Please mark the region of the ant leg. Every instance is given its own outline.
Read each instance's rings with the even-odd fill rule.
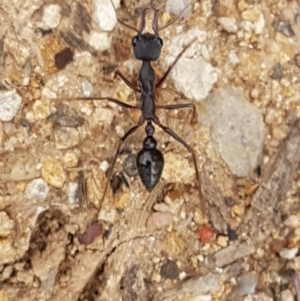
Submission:
[[[189,43],[189,44],[185,46],[182,50],[177,56],[173,63],[169,66],[167,70],[163,76],[157,83],[155,87],[155,88],[159,88],[163,84],[170,73],[171,72],[178,61],[182,56],[184,53],[190,46],[192,44],[196,41],[196,38]]]
[[[108,185],[108,183],[110,180],[113,170],[116,160],[120,151],[120,148],[123,142],[131,135],[144,123],[145,119],[141,116],[139,121],[138,124],[132,127],[126,132],[122,138],[120,138],[116,152],[110,167],[109,168],[105,185],[104,189],[100,203],[100,206],[97,212],[96,218],[96,220],[98,216],[102,206],[106,193]]]
[[[200,199],[200,207],[202,212],[205,217],[206,215],[206,206],[202,197],[201,187],[200,180],[200,175],[197,163],[195,152],[193,148],[188,144],[172,130],[169,128],[161,124],[158,118],[156,116],[154,119],[154,123],[156,124],[164,131],[172,137],[183,145],[192,155],[194,166],[196,174],[198,190]]]
[[[196,110],[195,105],[192,103],[186,103],[182,104],[178,104],[157,106],[156,108],[159,109],[173,110],[177,109],[186,108],[191,108],[193,109],[192,114],[191,123],[194,120],[196,115],[195,116]]]
[[[75,98],[63,98],[60,100],[69,100],[67,101],[78,100],[84,101],[91,100],[106,100],[106,101],[114,103],[120,106],[121,107],[128,109],[139,109],[139,107],[137,106],[130,105],[116,99],[109,97],[79,97]]]
[[[118,68],[115,72],[116,75],[120,76],[120,78],[124,81],[127,86],[128,86],[133,90],[139,93],[141,93],[141,90],[138,88],[125,77],[121,72],[120,70],[119,72]]]

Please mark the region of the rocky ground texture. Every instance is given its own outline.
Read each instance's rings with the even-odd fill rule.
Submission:
[[[2,0],[0,4],[0,168],[0,300],[46,301],[103,300],[163,300],[208,301],[212,300],[283,301],[300,300],[300,243],[299,163],[300,159],[300,3],[295,0],[196,0],[178,17],[189,2],[184,0],[151,1],[113,0],[89,0],[84,1],[34,0],[12,1]],[[118,69],[136,85],[141,62],[133,58],[131,41],[136,32],[120,23],[138,28],[142,9],[149,6],[159,9],[159,23],[161,28],[160,35],[164,42],[160,59],[153,64],[157,77],[161,78],[183,48],[193,41],[157,94],[157,104],[193,103],[196,107],[195,119],[190,109],[158,111],[160,121],[180,135],[195,151],[200,176],[201,192],[199,196],[192,155],[186,148],[157,127],[155,137],[166,160],[161,181],[150,194],[146,191],[137,175],[135,159],[144,138],[144,129],[140,129],[123,144],[114,169],[111,184],[101,205],[108,168],[111,164],[120,138],[139,118],[140,112],[125,109],[103,100],[75,100],[76,97],[112,97],[134,105],[140,98],[114,73]]]

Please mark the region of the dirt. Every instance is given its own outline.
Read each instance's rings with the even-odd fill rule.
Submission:
[[[105,100],[90,100],[96,96],[101,98],[110,97],[134,106],[140,96],[115,75],[117,68],[137,87],[140,62],[133,58],[131,40],[136,33],[119,22],[107,35],[112,40],[108,50],[98,51],[87,41],[92,31],[100,31],[93,19],[93,1],[85,1],[81,3],[25,0],[22,6],[5,0],[0,6],[0,18],[2,26],[0,32],[1,92],[13,89],[22,97],[21,106],[12,121],[0,121],[0,300],[71,300],[138,300],[142,301],[177,300],[199,301],[220,300],[299,300],[299,237],[300,233],[299,194],[299,136],[299,41],[300,31],[297,1],[257,1],[251,0],[193,1],[191,14],[183,19],[165,12],[163,2],[124,0],[116,11],[119,20],[137,29],[142,8],[149,5],[160,9],[159,22],[176,21],[159,33],[164,42],[161,59],[153,64],[157,77],[161,78],[166,70],[162,62],[168,55],[168,47],[176,35],[197,27],[209,34],[206,43],[210,63],[219,77],[209,93],[219,88],[230,86],[241,86],[245,98],[260,111],[264,122],[265,136],[258,167],[246,177],[237,177],[230,169],[212,143],[210,128],[191,118],[191,109],[158,112],[161,123],[171,128],[194,149],[200,180],[197,184],[192,154],[183,146],[157,127],[154,136],[165,159],[163,175],[156,187],[149,193],[139,179],[134,161],[145,137],[144,128],[139,129],[123,143],[103,199],[109,167],[113,162],[119,139],[138,121],[140,113]],[[183,91],[178,91],[169,77],[157,93],[157,102],[161,105],[183,103]],[[42,25],[44,7],[50,4],[60,5],[60,23],[53,28],[45,29]],[[258,21],[260,13],[264,16],[264,27],[261,33],[244,29]],[[235,32],[221,25],[221,17],[234,19],[240,28]],[[202,101],[189,100],[197,109],[196,117],[205,111]],[[236,65],[229,62],[231,49],[240,61]]]

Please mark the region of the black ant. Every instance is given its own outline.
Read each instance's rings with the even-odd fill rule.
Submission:
[[[141,115],[137,124],[130,128],[120,140],[114,157],[107,175],[107,179],[100,204],[104,203],[103,202],[116,160],[123,142],[141,126],[146,123],[145,131],[146,137],[143,142],[143,148],[139,151],[136,161],[139,176],[146,189],[151,192],[161,178],[164,165],[164,157],[160,150],[157,149],[157,142],[153,136],[155,131],[153,123],[160,127],[164,131],[183,145],[192,155],[194,165],[196,173],[199,194],[201,199],[200,175],[197,165],[195,152],[191,146],[187,143],[171,129],[161,124],[156,114],[156,109],[162,109],[171,110],[185,108],[193,108],[193,118],[195,114],[195,105],[191,103],[176,104],[170,105],[156,105],[155,96],[155,89],[161,87],[177,62],[194,40],[185,47],[178,55],[174,61],[169,67],[161,79],[156,82],[156,75],[151,63],[159,59],[163,45],[163,40],[159,37],[158,18],[158,10],[152,8],[154,12],[152,27],[153,33],[143,33],[146,23],[146,13],[149,8],[142,10],[141,19],[141,23],[138,30],[123,22],[118,20],[121,24],[137,32],[137,35],[133,37],[132,42],[134,55],[136,59],[142,61],[142,65],[139,72],[139,77],[140,87],[137,87],[131,82],[117,69],[115,73],[133,90],[141,94],[139,104],[134,106],[122,102],[116,99],[109,97],[92,97],[76,98],[76,100],[105,100],[116,104],[127,109],[136,109],[141,111]],[[205,207],[201,202],[203,213],[205,216]],[[169,26],[173,21],[164,26],[161,30]],[[98,214],[101,208],[101,204],[98,212]]]

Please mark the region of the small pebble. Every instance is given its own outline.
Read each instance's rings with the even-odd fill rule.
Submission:
[[[43,15],[42,20],[44,24],[45,29],[51,29],[55,28],[59,25],[61,17],[61,9],[59,5],[54,4],[50,4],[45,6]]]
[[[272,132],[273,138],[279,141],[284,139],[286,137],[287,133],[287,131],[280,126],[276,126],[276,127],[272,129]]]
[[[222,247],[226,247],[228,244],[228,238],[224,236],[219,236],[217,239],[217,244]]]
[[[25,196],[27,199],[34,200],[42,200],[46,198],[49,191],[49,188],[46,182],[41,178],[37,179],[35,179],[28,184],[25,191]]]
[[[74,58],[77,71],[78,69],[78,74],[84,77],[88,78],[92,78],[94,75],[97,69],[96,68],[96,62],[93,56],[88,51],[84,51],[82,52],[76,52]],[[82,90],[83,89],[84,83],[82,86]]]
[[[83,96],[88,97],[92,96],[93,94],[93,85],[89,82],[86,82],[82,83],[82,85],[81,89]]]
[[[147,221],[147,229],[151,231],[158,230],[156,229],[161,229],[167,227],[173,223],[173,218],[171,213],[165,212],[166,213],[160,212],[153,212],[149,217]]]
[[[37,120],[43,120],[47,118],[50,114],[50,112],[51,114],[49,105],[46,101],[40,100],[36,100],[33,105],[32,110],[36,121]]]
[[[111,45],[111,38],[106,32],[102,32],[100,33],[95,31],[91,31],[89,37],[88,36],[88,41],[89,45],[96,49],[96,50],[101,52],[105,51],[109,49]]]
[[[2,274],[3,281],[4,280],[10,278],[11,275],[13,271],[13,267],[10,265],[8,266],[6,266],[3,271]]]
[[[95,123],[96,124],[98,125],[100,123],[105,123],[109,126],[112,122],[114,115],[114,110],[113,110],[109,108],[105,108],[97,107],[92,116],[93,117],[89,119],[89,121],[91,125]]]
[[[61,188],[64,184],[65,180],[65,174],[62,166],[60,162],[53,158],[49,157],[43,162],[42,169],[42,178],[49,184],[57,188]]]
[[[8,293],[4,290],[1,289],[0,292],[0,301],[9,301]]]
[[[259,92],[257,88],[253,88],[250,93],[250,96],[255,99],[257,99],[259,95]]]
[[[94,221],[87,225],[86,229],[83,233],[78,236],[78,239],[80,243],[86,245],[90,244],[94,241],[96,237],[100,236],[103,232],[103,224],[98,221]]]
[[[223,159],[227,164],[232,173],[240,177],[246,177],[250,175],[257,166],[263,150],[264,132],[264,126],[262,114],[258,109],[245,98],[243,89],[229,86],[217,89],[206,98],[203,102],[204,110],[198,112],[198,121],[204,125],[210,127],[212,140],[216,148],[219,152]],[[243,206],[239,206],[242,215],[244,213]]]
[[[171,260],[167,260],[162,266],[160,270],[160,274],[163,278],[167,279],[171,279],[173,280],[178,278],[180,271],[175,262]]]
[[[103,193],[103,184],[106,180],[105,174],[99,169],[101,168],[94,167],[91,174],[89,176],[86,181],[86,185],[87,197],[90,203],[91,203],[97,208],[99,207],[101,198],[100,197]]]
[[[232,19],[227,17],[221,17],[217,19],[223,30],[224,30],[230,33],[234,33],[237,32],[238,28],[235,22],[236,21]]]
[[[237,56],[235,51],[230,51],[228,55],[228,58],[230,62],[233,66],[237,65],[240,61],[238,57],[239,56]]]
[[[217,73],[212,65],[208,63],[200,57],[196,58],[187,60],[182,59],[177,63],[175,68],[177,68],[176,73],[172,75],[176,88],[184,94],[186,98],[192,99],[196,101],[200,101],[204,99],[208,95],[214,84],[217,80]]]
[[[80,112],[88,116],[91,116],[92,112],[93,114],[93,110],[91,106],[92,105],[90,105],[87,103],[86,103],[82,105],[80,109]]]
[[[216,234],[212,228],[208,227],[202,227],[198,232],[198,238],[204,243],[208,243],[212,241],[215,238]]]
[[[176,89],[181,92],[189,99],[200,102],[208,95],[214,84],[218,80],[218,75],[214,67],[208,62],[197,54],[197,53],[201,51],[201,46],[207,37],[207,33],[197,28],[176,35],[173,39],[168,49],[169,54],[164,61],[164,68],[166,69],[173,63],[176,56],[183,49],[183,45],[186,45],[196,38],[198,42],[192,43],[180,60],[175,65],[173,70],[170,75],[172,77]],[[213,50],[209,50],[210,54]]]
[[[74,152],[70,151],[68,151],[64,156],[63,161],[65,166],[68,168],[76,167],[78,164],[78,160],[77,156]]]
[[[169,14],[179,15],[183,18],[189,16],[191,13],[191,5],[189,5],[189,0],[167,0],[165,7],[166,12]]]
[[[282,79],[284,72],[283,67],[280,63],[276,63],[272,68],[270,76],[273,80],[278,80]]]
[[[79,143],[79,133],[77,129],[69,127],[64,127],[60,126],[55,128],[54,132],[56,143],[57,150],[58,149],[66,149],[71,148],[75,146]]]
[[[113,192],[113,194],[115,194],[117,193],[122,195],[123,192],[127,190],[128,190],[128,183],[126,179],[122,173],[116,173],[111,177],[110,182],[110,186]],[[126,189],[125,187],[126,184]],[[118,197],[119,199],[119,196]]]
[[[223,267],[240,259],[250,255],[254,254],[255,250],[254,246],[253,245],[249,245],[246,243],[236,243],[226,246],[228,247],[223,248],[214,254],[214,258],[216,262],[217,267]]]
[[[125,135],[125,131],[123,127],[120,125],[116,125],[115,129],[116,133],[117,134],[119,138],[121,138]]]
[[[258,283],[258,277],[256,273],[254,272],[250,272],[242,275],[241,275],[236,284],[231,292],[228,296],[226,300],[234,300],[237,298],[252,294],[255,292],[256,287]]]
[[[116,194],[114,198],[114,205],[116,209],[121,210],[122,210],[129,206],[130,203],[129,192],[127,188],[123,188],[124,191],[121,192]]]
[[[116,26],[117,22],[117,18],[115,10],[119,5],[120,4],[120,0],[116,1],[116,0],[114,2],[114,7],[112,4],[110,0],[94,0],[94,19],[97,24],[102,31],[112,31],[115,26]]]
[[[3,121],[10,121],[14,118],[18,111],[22,101],[21,97],[20,97],[16,91],[17,90],[13,90],[9,91],[0,91],[0,120]]]
[[[0,239],[0,265],[13,262],[14,259],[15,261],[16,251],[11,239],[8,237],[9,238],[4,238]],[[1,301],[1,298],[0,300]]]
[[[5,38],[5,47],[7,52],[12,54],[13,57],[18,65],[22,67],[26,64],[28,60],[31,53],[31,48],[29,44],[28,44],[23,40],[24,41],[19,41],[15,39],[7,38]]]
[[[273,25],[274,29],[278,32],[279,32],[284,35],[284,36],[289,37],[295,36],[295,34],[294,30],[293,30],[290,22],[288,21],[284,21],[278,20],[273,23]]]
[[[48,119],[49,120],[62,127],[77,127],[83,125],[84,121],[83,117],[78,116],[78,114],[72,110],[66,105],[62,104],[61,104],[57,106],[57,111],[49,116]]]
[[[67,65],[73,61],[74,54],[72,50],[70,48],[66,48],[61,51],[55,54],[54,61],[55,59],[55,65],[59,70],[64,69]]]
[[[160,274],[156,273],[154,273],[152,277],[152,280],[157,283],[159,283],[160,282],[162,278]]]
[[[167,204],[163,203],[156,203],[153,207],[155,211],[162,212],[170,212],[171,210],[171,209]]]
[[[286,5],[281,11],[279,17],[281,21],[293,21],[294,19],[294,10],[292,6],[290,5]]]
[[[74,182],[69,182],[68,185],[67,191],[69,202],[70,204],[74,204],[77,203],[78,199],[77,194],[78,187],[78,183]]]
[[[298,247],[294,247],[296,248],[289,248],[291,249],[285,248],[283,248],[280,252],[279,254],[281,258],[288,259],[286,260],[291,260],[297,255],[298,251]]]
[[[297,301],[299,301],[300,299],[300,281],[299,276],[296,270],[292,269],[289,272],[289,274],[294,285],[294,286],[296,293]]]
[[[204,259],[203,255],[198,255],[197,258],[200,263],[201,263],[205,260]]]
[[[220,284],[219,285],[220,279],[220,275],[215,273],[208,273],[203,276],[195,275],[197,276],[191,277],[182,282],[181,287],[181,292],[187,292],[191,295],[196,296],[215,291],[219,288]]]
[[[26,284],[26,285],[30,285],[33,281],[33,274],[32,276],[29,272],[19,271],[18,271],[16,275],[16,277],[18,281],[18,282],[22,282]]]
[[[186,278],[187,275],[186,272],[185,273],[184,271],[179,274],[179,279],[182,280],[185,278]]]
[[[236,231],[235,231],[230,228],[227,229],[227,234],[229,241],[233,241],[237,240],[238,237]]]
[[[258,20],[253,24],[253,28],[256,35],[258,35],[262,34],[265,27],[265,22],[264,15],[261,13]]]
[[[109,167],[109,163],[106,161],[102,161],[104,162],[101,162],[100,166],[100,170],[102,170],[105,174],[106,172],[107,171]]]
[[[7,237],[10,233],[10,232],[14,226],[14,223],[4,211],[1,211],[0,214],[0,237]]]
[[[194,179],[195,171],[193,165],[190,164],[188,160],[182,156],[179,155],[172,152],[168,152],[168,153],[164,155],[165,163],[163,171],[162,176],[166,181],[167,182],[181,182],[187,184],[188,184]]]
[[[136,164],[136,155],[134,154],[129,154],[125,159],[123,165],[123,169],[126,174],[130,177],[134,177],[137,176],[138,172]]]
[[[248,21],[242,21],[240,24],[240,25],[244,30],[246,32],[251,32],[253,27],[253,26],[252,22]],[[246,33],[242,32],[244,31],[239,31],[237,34],[239,38],[243,38],[245,34],[246,37]]]
[[[258,20],[261,13],[261,11],[259,7],[258,6],[254,6],[250,7],[250,5],[247,9],[242,12],[242,19],[248,21],[252,22],[256,22]]]
[[[202,225],[206,223],[207,223],[207,221],[205,217],[204,218],[203,213],[199,208],[195,208],[194,212],[193,216],[194,214],[193,218],[196,224],[197,223],[198,225]]]
[[[280,294],[280,301],[293,301],[295,300],[294,297],[293,293],[288,289],[283,291]]]
[[[243,216],[245,213],[245,207],[243,203],[239,203],[241,204],[237,204],[232,207],[231,212],[238,216]]]

